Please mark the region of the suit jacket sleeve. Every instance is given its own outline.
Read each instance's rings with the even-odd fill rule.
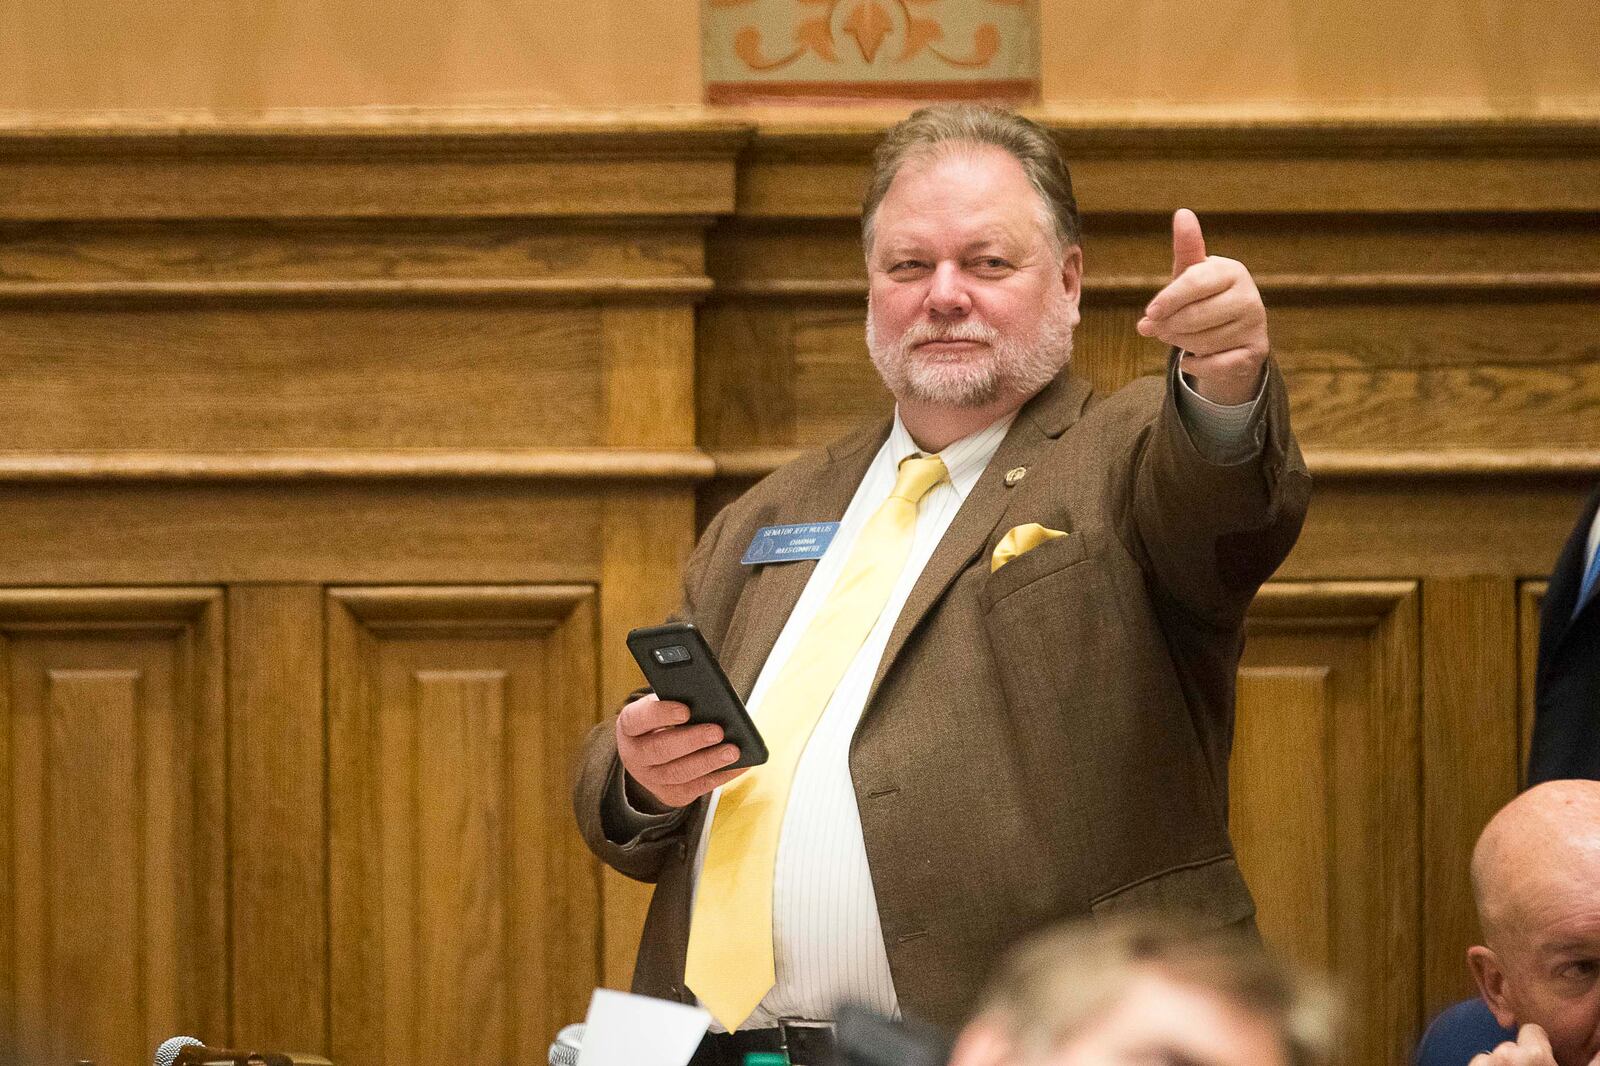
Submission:
[[[625,875],[640,881],[655,881],[663,865],[686,835],[693,805],[666,816],[640,816],[625,803],[623,772],[616,746],[616,720],[620,706],[591,730],[585,739],[573,786],[574,809],[580,831],[589,848],[603,861]],[[696,593],[705,577],[727,514],[726,509],[715,518],[700,539],[685,568],[683,604],[671,620],[693,622]],[[624,699],[623,706],[650,690],[640,688]]]
[[[1212,463],[1197,449],[1178,412],[1174,395],[1178,369],[1174,358],[1161,411],[1141,442],[1134,473],[1133,537],[1145,571],[1153,577],[1156,595],[1196,623],[1230,630],[1239,624],[1256,592],[1287,555],[1299,534],[1310,492],[1309,477],[1289,427],[1287,395],[1280,372],[1269,358],[1264,392],[1253,430],[1261,447],[1240,463]]]

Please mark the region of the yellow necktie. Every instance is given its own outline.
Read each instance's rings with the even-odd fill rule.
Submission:
[[[697,886],[686,959],[685,982],[727,1031],[737,1030],[775,982],[772,931],[773,876],[781,825],[798,759],[844,673],[876,623],[905,564],[913,542],[919,499],[948,476],[943,461],[933,457],[904,459],[892,493],[864,526],[835,584],[765,696],[757,721],[769,751],[769,760],[722,788]]]

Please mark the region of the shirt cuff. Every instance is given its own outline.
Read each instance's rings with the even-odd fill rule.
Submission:
[[[1264,442],[1263,425],[1257,416],[1265,393],[1267,375],[1263,373],[1261,386],[1255,398],[1243,404],[1229,405],[1218,404],[1200,395],[1188,382],[1185,375],[1178,371],[1175,401],[1180,416],[1196,448],[1210,462],[1219,465],[1229,465],[1245,461],[1258,454]]]
[[[614,844],[625,847],[658,839],[684,819],[686,809],[671,810],[660,814],[649,813],[636,809],[627,797],[626,775],[619,760],[615,765],[607,785],[608,796],[604,806],[608,816],[604,820],[605,836]]]

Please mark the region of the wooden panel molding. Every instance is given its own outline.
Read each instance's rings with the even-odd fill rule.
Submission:
[[[229,1005],[227,935],[222,592],[214,589],[0,589],[0,652],[6,683],[0,690],[0,762],[10,768],[0,819],[0,1023],[22,1061],[144,1061],[156,1042],[178,1031],[227,1032]]]
[[[1542,610],[1549,583],[1545,579],[1521,582],[1517,590],[1517,729],[1518,745],[1516,755],[1518,791],[1527,786],[1527,770],[1535,717],[1535,692]]]
[[[324,651],[321,589],[314,585],[235,585],[228,589],[230,826],[233,1046],[292,1048],[322,1053],[327,1049],[328,947],[327,924],[327,816],[325,796]]]
[[[680,576],[695,542],[694,499],[683,494],[660,489],[647,495],[609,497],[602,506],[601,541],[600,629],[597,646],[602,702],[597,715],[618,709],[622,696],[646,684],[625,643],[629,629],[659,624],[681,605]],[[623,990],[630,988],[634,960],[652,887],[602,868],[603,918],[602,985]]]
[[[372,292],[404,292],[405,284],[447,295],[467,286],[519,283],[552,294],[583,283],[628,288],[660,282],[666,290],[703,276],[702,241],[698,224],[688,225],[686,217],[663,214],[659,217],[611,216],[575,219],[528,216],[505,218],[389,218],[378,221],[346,218],[121,220],[67,219],[5,222],[5,294],[15,302],[56,292],[61,300],[118,294],[117,283],[135,286],[119,298],[136,301],[148,286],[165,286],[176,296],[204,296],[208,285],[263,286],[262,297],[332,300],[353,282],[370,283]]]
[[[711,477],[718,469],[714,459],[693,449],[653,450],[606,447],[585,449],[465,450],[411,449],[180,453],[153,451],[81,452],[0,452],[0,482],[280,482],[366,480],[457,480],[466,479],[568,481],[699,481]]]
[[[194,117],[140,126],[111,115],[80,115],[60,123],[13,125],[0,136],[0,217],[13,219],[266,218],[349,217],[380,218],[712,214],[726,209],[733,185],[731,158],[748,137],[748,126],[707,114],[684,117],[645,113],[537,112],[452,119],[447,112],[371,116],[305,111],[291,117],[234,122]]]
[[[340,588],[327,593],[332,1058],[352,1066],[403,1066],[456,1058],[499,1062],[547,1041],[559,1026],[581,1016],[599,976],[600,889],[596,866],[571,828],[567,787],[578,743],[596,714],[595,590],[582,586]]]
[[[520,483],[480,479],[360,480],[224,484],[184,481],[159,484],[81,481],[64,484],[0,485],[0,571],[18,583],[272,582],[276,583],[541,582],[598,581],[601,513],[595,501],[614,492],[626,498],[638,490],[624,483],[593,486],[575,481]],[[669,490],[686,498],[682,486]]]
[[[1249,613],[1247,650],[1239,669],[1238,713],[1232,770],[1230,822],[1240,863],[1257,896],[1260,926],[1267,941],[1303,965],[1337,975],[1352,1022],[1345,1062],[1376,1065],[1405,1060],[1417,1035],[1421,949],[1419,736],[1420,690],[1418,655],[1421,598],[1416,582],[1273,583],[1264,588]]]
[[[1516,584],[1506,576],[1430,577],[1423,582],[1423,824],[1425,856],[1423,887],[1428,904],[1424,965],[1424,1008],[1428,1016],[1475,991],[1465,960],[1466,949],[1480,938],[1468,871],[1475,840],[1492,815],[1515,795],[1518,778]]]
[[[734,207],[735,155],[748,138],[748,125],[706,115],[539,113],[514,118],[388,115],[382,118],[303,114],[294,119],[142,125],[106,116],[0,128],[0,342],[15,404],[0,403],[0,478],[29,481],[335,478],[705,478],[711,467],[695,446],[692,394],[694,305],[713,288],[704,268],[703,230]],[[641,406],[674,434],[641,435]]]
[[[1154,204],[1187,205],[1201,212],[1412,211],[1593,210],[1600,188],[1592,161],[1600,142],[1594,122],[1584,117],[1543,120],[1401,119],[1251,120],[1098,118],[1058,109],[1024,110],[1054,132],[1072,164],[1079,202],[1102,211],[1142,211]],[[752,218],[844,218],[858,214],[866,161],[886,119],[831,119],[815,111],[765,117],[746,154],[739,189],[739,213]]]

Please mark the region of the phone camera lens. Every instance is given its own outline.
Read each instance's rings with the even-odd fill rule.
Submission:
[[[653,656],[657,662],[663,665],[670,665],[688,661],[691,656],[688,648],[681,645],[674,645],[653,650]]]

